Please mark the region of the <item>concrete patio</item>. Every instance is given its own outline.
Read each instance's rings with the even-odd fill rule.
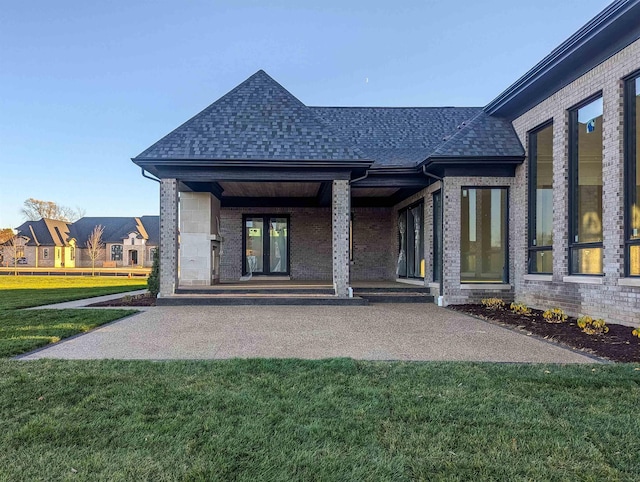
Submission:
[[[595,363],[595,359],[545,341],[430,304],[382,304],[356,307],[326,306],[212,306],[156,307],[25,356],[20,359],[58,358],[71,359],[218,359],[259,357],[321,359],[331,357],[348,357],[371,360],[450,360],[552,363]]]

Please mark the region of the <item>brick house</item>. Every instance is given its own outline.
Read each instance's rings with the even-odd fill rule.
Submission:
[[[370,108],[365,107],[308,107],[261,70],[132,160],[160,182],[161,296],[171,297],[178,286],[209,285],[253,276],[330,281],[337,297],[348,297],[351,282],[376,280],[408,280],[429,286],[442,304],[462,303],[490,296],[521,300],[534,307],[560,306],[570,313],[603,316],[612,321],[637,324],[640,319],[640,158],[638,151],[640,79],[640,0],[623,0],[614,2],[485,107]]]
[[[101,240],[105,244],[96,261],[96,267],[123,267],[128,266],[151,267],[153,252],[159,246],[159,216],[143,216],[138,218],[130,217],[84,217],[72,223],[49,219],[41,219],[37,221],[27,221],[17,228],[19,243],[17,254],[20,267],[55,268],[84,268],[93,266],[87,248],[87,240],[96,226],[101,225],[104,229]],[[4,265],[10,265],[13,258],[13,247],[4,246]]]

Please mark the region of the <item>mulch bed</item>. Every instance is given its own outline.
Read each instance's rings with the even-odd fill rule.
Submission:
[[[509,308],[494,310],[475,304],[465,304],[463,305],[450,305],[449,308],[479,317],[503,325],[513,326],[548,340],[552,341],[617,362],[640,362],[640,339],[632,335],[633,328],[616,324],[607,324],[609,332],[605,334],[588,335],[577,327],[575,318],[570,317],[563,323],[547,323],[542,316],[542,311],[532,309],[532,315],[526,316],[513,313]]]
[[[137,295],[126,295],[121,298],[109,301],[105,301],[92,304],[87,306],[94,307],[131,307],[156,306],[156,298],[147,293],[143,294]]]

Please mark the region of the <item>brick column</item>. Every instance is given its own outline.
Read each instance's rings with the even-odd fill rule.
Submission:
[[[350,213],[350,188],[349,181],[345,180],[334,180],[332,187],[332,246],[333,268],[333,281],[335,292],[338,297],[344,298],[348,297],[349,277],[349,235]]]
[[[178,256],[178,192],[176,179],[161,179],[160,190],[160,286],[159,297],[169,296],[173,294],[178,283],[178,268],[177,264]]]

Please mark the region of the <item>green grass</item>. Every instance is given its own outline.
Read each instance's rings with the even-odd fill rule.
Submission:
[[[340,359],[320,361],[278,360],[247,360],[183,362],[69,361],[0,362],[0,480],[244,480],[248,481],[271,480],[638,480],[640,473],[640,419],[637,414],[640,397],[640,372],[635,365],[559,366],[452,363],[374,363]]]
[[[0,357],[9,357],[24,353],[79,333],[85,332],[105,323],[119,319],[136,312],[131,310],[33,310],[31,311],[0,311]]]
[[[146,280],[96,277],[32,276],[0,276],[0,357],[8,357],[27,352],[76,334],[84,332],[103,324],[123,317],[135,312],[130,310],[46,310],[18,311],[18,309],[81,299],[96,296],[125,292],[146,287]]]
[[[0,276],[0,310],[17,309],[32,307],[81,299],[96,296],[118,293],[146,288],[146,279],[111,278],[103,277],[27,276]]]

